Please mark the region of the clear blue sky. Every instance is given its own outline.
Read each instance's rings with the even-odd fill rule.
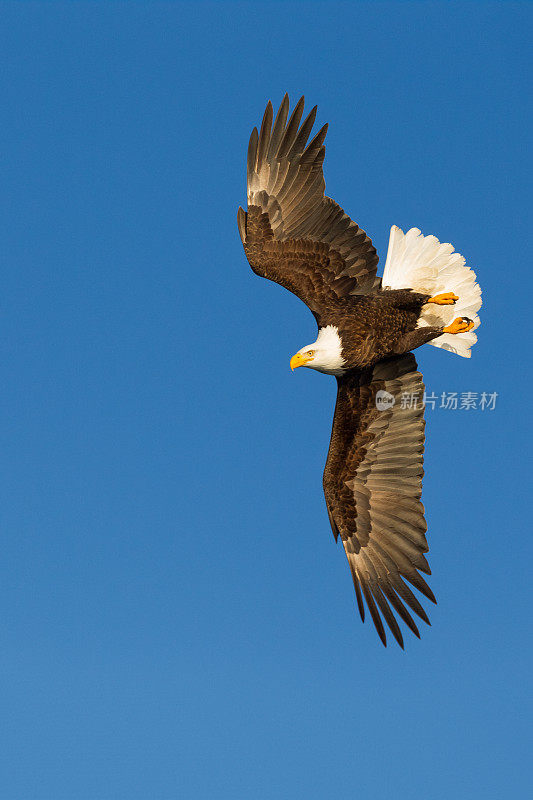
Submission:
[[[0,531],[0,797],[11,800],[172,800],[176,798],[369,798],[375,800],[526,797],[530,767],[528,689],[531,673],[531,379],[530,346],[531,205],[529,70],[532,6],[509,3],[267,4],[50,3],[1,4],[0,238],[2,257],[0,304]],[[470,362],[427,346],[417,355],[430,391],[499,392],[494,411],[428,411],[425,500],[434,590],[439,601],[421,641],[409,636],[404,653],[393,642],[385,651],[370,623],[360,624],[345,556],[329,531],[321,485],[335,396],[335,380],[309,371],[289,372],[288,357],[315,337],[314,319],[296,298],[250,273],[236,229],[236,206],[244,201],[246,143],[269,98],[278,103],[285,91],[319,105],[319,122],[329,121],[326,188],[371,235],[384,260],[390,225],[416,226],[454,244],[476,271],[485,294],[479,340]]]

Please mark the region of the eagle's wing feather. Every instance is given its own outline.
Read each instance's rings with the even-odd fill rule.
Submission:
[[[316,106],[300,126],[305,102],[301,97],[288,122],[289,100],[286,94],[273,124],[273,106],[268,102],[259,134],[254,127],[249,143],[247,163],[248,211],[238,210],[238,227],[248,260],[256,273],[283,285],[303,300],[318,318],[325,307],[348,294],[370,293],[378,284],[376,273],[378,257],[370,239],[344,212],[340,206],[324,194],[325,185],[322,167],[325,153],[324,141],[327,129],[325,124],[307,145],[316,116]]]
[[[324,489],[329,517],[335,537],[341,535],[353,578],[360,615],[364,621],[364,597],[380,638],[386,645],[386,637],[379,611],[401,646],[404,642],[393,609],[418,637],[419,632],[406,606],[429,624],[429,620],[418,600],[403,579],[407,580],[435,603],[434,594],[418,571],[431,574],[424,554],[428,551],[424,510],[420,501],[423,470],[424,433],[423,384],[414,356],[408,354],[380,362],[372,368],[359,372],[353,371],[338,379],[338,393],[329,452],[324,473]],[[375,395],[381,390],[393,396],[395,403],[379,411]]]

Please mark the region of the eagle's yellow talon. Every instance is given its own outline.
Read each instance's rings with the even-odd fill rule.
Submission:
[[[457,334],[467,332],[471,330],[474,326],[474,322],[466,318],[459,317],[454,320],[450,325],[443,328],[443,333]]]
[[[430,298],[427,302],[442,305],[450,305],[455,303],[459,299],[457,295],[452,292],[442,293]]]

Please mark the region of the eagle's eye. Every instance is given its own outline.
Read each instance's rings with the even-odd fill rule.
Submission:
[[[311,357],[314,355],[315,351],[313,350],[309,350],[308,352],[307,350],[307,355]]]

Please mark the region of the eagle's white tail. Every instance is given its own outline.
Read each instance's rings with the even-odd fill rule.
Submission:
[[[382,282],[382,287],[394,289],[409,288],[421,293],[434,295],[446,292],[454,292],[459,298],[455,305],[442,305],[428,304],[423,307],[417,326],[449,325],[456,317],[467,317],[474,321],[474,328],[469,332],[457,334],[444,334],[432,340],[430,344],[450,351],[465,357],[471,357],[470,349],[477,340],[475,330],[480,324],[478,313],[481,306],[481,290],[476,281],[476,276],[472,269],[466,266],[464,257],[454,251],[452,244],[442,243],[434,236],[423,236],[418,228],[412,228],[405,234],[396,226],[392,226],[387,257]]]

